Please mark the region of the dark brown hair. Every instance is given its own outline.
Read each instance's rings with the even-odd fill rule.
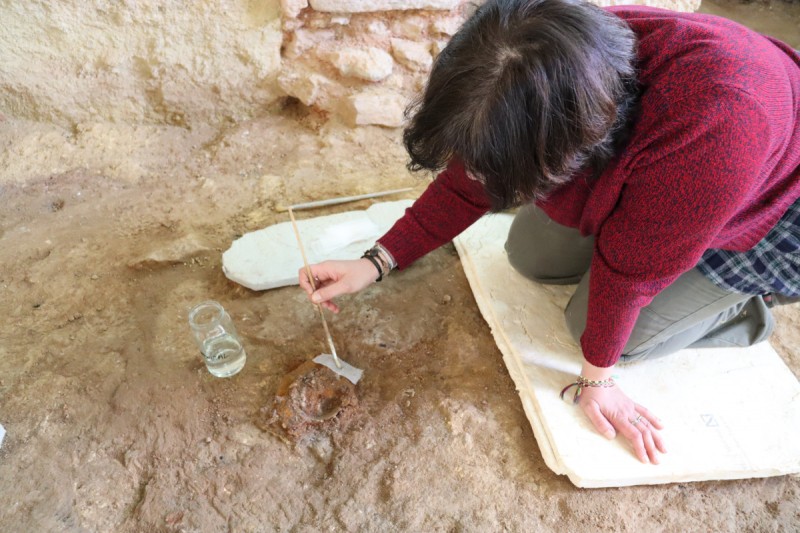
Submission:
[[[464,23],[435,61],[424,93],[407,111],[410,122],[404,133],[404,142],[410,157],[409,170],[441,171],[454,156],[460,159],[471,176],[483,183],[496,212],[543,196],[581,169],[590,166],[600,171],[613,155],[635,100],[635,36],[621,19],[593,5],[578,0],[489,0]]]

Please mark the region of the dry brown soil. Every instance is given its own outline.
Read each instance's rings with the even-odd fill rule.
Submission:
[[[357,388],[358,405],[345,426],[329,425],[295,443],[261,427],[284,374],[325,348],[316,313],[297,287],[254,293],[227,280],[221,272],[220,253],[239,235],[285,219],[274,205],[408,186],[420,194],[426,182],[406,174],[398,131],[375,128],[348,130],[291,104],[253,121],[215,132],[155,126],[79,125],[71,131],[3,118],[0,126],[0,293],[4,318],[0,333],[0,421],[9,431],[0,451],[0,532],[265,531],[797,531],[800,523],[800,479],[793,477],[582,491],[546,467],[490,332],[479,313],[452,246],[447,246],[358,296],[342,299],[343,312],[329,321],[341,355],[367,372]],[[187,332],[187,309],[208,298],[220,300],[235,320],[249,355],[245,370],[231,379],[216,379],[206,371]],[[781,308],[773,343],[796,376],[800,371],[800,309]],[[311,216],[367,206],[361,203],[302,214]],[[776,428],[775,438],[796,428]]]

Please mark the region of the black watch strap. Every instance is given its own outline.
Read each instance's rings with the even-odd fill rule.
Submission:
[[[378,278],[374,281],[379,282],[383,279],[383,272],[381,266],[379,262],[375,257],[375,256],[371,254],[371,250],[364,253],[361,257],[367,259],[374,265],[378,272]]]

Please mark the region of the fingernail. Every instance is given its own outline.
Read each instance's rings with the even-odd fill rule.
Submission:
[[[322,300],[321,294],[315,293],[312,296],[312,301],[316,303],[320,303]]]

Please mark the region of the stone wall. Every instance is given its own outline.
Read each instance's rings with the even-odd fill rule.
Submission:
[[[398,127],[402,122],[402,112],[409,99],[421,89],[434,57],[443,47],[468,13],[470,6],[456,0],[310,0],[311,5],[305,4],[305,0],[283,0],[284,51],[282,72],[279,81],[281,88],[304,103],[341,116],[352,124],[376,124]]]
[[[289,95],[320,111],[343,118],[349,124],[401,125],[404,106],[421,88],[433,59],[474,6],[460,0],[159,0],[0,0],[0,112],[7,115],[71,127],[87,122],[164,123],[189,127],[202,123],[216,126],[262,114],[280,97]],[[643,3],[682,10],[696,10],[700,0],[650,0]],[[598,0],[604,5],[617,2]]]
[[[283,64],[279,82],[282,90],[306,104],[337,115],[353,125],[374,124],[399,127],[403,121],[403,110],[412,97],[421,90],[433,59],[476,6],[473,2],[458,0],[281,0],[284,34]],[[597,0],[603,6],[623,3],[651,5],[692,12],[699,7],[700,0],[653,0],[618,2],[611,0]]]

